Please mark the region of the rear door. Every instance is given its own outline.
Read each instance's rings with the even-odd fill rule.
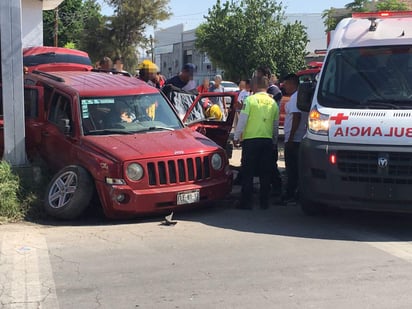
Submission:
[[[43,102],[44,92],[42,87],[36,86],[24,86],[24,102],[25,124],[25,133],[26,151],[30,159],[34,156],[36,149],[40,142],[40,126],[44,123],[43,114]],[[4,124],[3,111],[2,92],[2,88],[0,84],[0,154],[3,154],[4,150]]]
[[[53,95],[47,111],[47,120],[41,131],[41,139],[42,137],[40,152],[45,161],[47,161],[51,168],[57,170],[73,162],[74,143],[76,143],[75,132],[75,125],[76,123],[72,106],[72,98],[65,94],[55,91]]]
[[[26,150],[29,158],[33,158],[38,151],[39,146],[41,142],[41,130],[44,124],[44,91],[43,87],[37,86],[33,86],[25,85],[24,90],[24,98],[25,120]]]

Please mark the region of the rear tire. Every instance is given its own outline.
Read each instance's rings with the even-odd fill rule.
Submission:
[[[47,188],[44,204],[45,211],[50,215],[56,218],[68,220],[76,218],[87,208],[92,198],[94,190],[94,183],[90,174],[83,168],[79,166],[72,165],[64,168],[57,173],[50,182]]]

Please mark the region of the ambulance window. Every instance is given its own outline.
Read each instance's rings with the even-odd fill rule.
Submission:
[[[377,47],[349,48],[334,50],[330,52],[325,64],[324,72],[320,82],[318,94],[318,102],[324,106],[335,107],[360,108],[410,108],[412,96],[412,75],[411,62],[412,48],[401,46],[381,46]]]

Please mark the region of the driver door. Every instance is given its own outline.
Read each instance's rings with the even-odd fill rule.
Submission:
[[[234,92],[216,93],[217,92],[210,93],[205,93],[199,94],[189,107],[183,119],[183,123],[192,129],[198,131],[212,140],[228,152],[228,157],[231,157],[231,150],[229,138],[232,131],[233,122],[235,117],[238,93]],[[206,108],[210,103],[217,104],[219,101],[223,103],[227,110],[227,113],[223,119],[219,120],[212,118],[208,118]]]

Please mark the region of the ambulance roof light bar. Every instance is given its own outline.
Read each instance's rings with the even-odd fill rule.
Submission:
[[[391,18],[408,17],[412,17],[412,11],[380,11],[382,12],[352,13],[352,18],[359,18],[368,19],[371,23],[369,29],[369,31],[376,31],[378,24],[375,19]]]
[[[377,19],[386,18],[393,18],[408,17],[412,17],[412,11],[381,11],[379,12],[360,12],[352,13],[352,18]]]

